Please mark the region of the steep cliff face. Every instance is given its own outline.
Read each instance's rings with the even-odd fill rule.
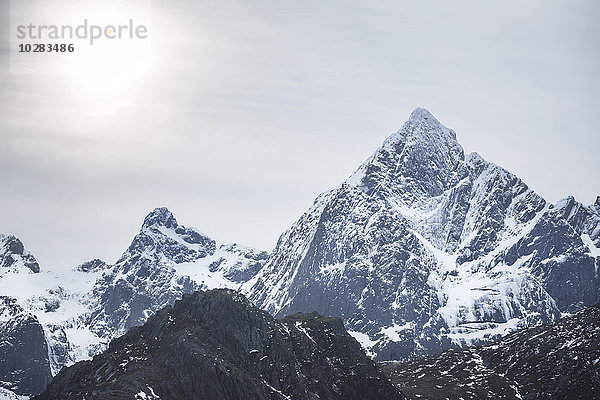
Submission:
[[[61,371],[38,399],[169,399],[309,399],[403,399],[402,395],[393,387],[365,354],[358,342],[348,335],[339,319],[326,318],[316,314],[297,314],[278,321],[254,306],[239,293],[229,290],[214,290],[184,296],[182,300],[160,311],[141,327],[132,328],[126,335],[113,341],[107,351],[89,361],[83,361]]]
[[[462,350],[450,350],[437,355],[406,362],[387,362],[380,364],[393,382],[411,399],[427,398],[432,400],[453,399],[553,399],[594,399],[600,392],[600,306],[592,306],[560,320],[553,324],[527,329],[511,334],[492,345]]]
[[[8,296],[6,290],[0,290],[0,395],[7,398],[17,397],[15,393],[27,396],[38,393],[45,388],[52,376],[48,355],[47,341],[45,340],[43,327],[34,314],[25,309],[12,297]],[[18,282],[39,276],[40,268],[34,256],[27,250],[19,239],[13,236],[0,234],[0,287],[10,281]],[[27,285],[11,285],[13,290],[27,293],[28,289]]]
[[[465,156],[454,132],[445,127],[424,109],[416,109],[401,129],[395,133],[344,183],[318,197],[312,207],[282,236],[263,270],[244,287],[251,299],[275,315],[312,310],[342,318],[356,337],[380,359],[401,359],[437,352],[447,348],[487,342],[518,328],[555,320],[563,312],[570,312],[600,300],[597,253],[595,216],[591,207],[579,210],[580,217],[567,216],[564,207],[551,206],[516,176],[474,153]]]
[[[43,328],[34,315],[28,313],[19,306],[14,299],[4,296],[0,296],[0,361],[0,380],[5,384],[4,388],[14,392],[26,395],[36,394],[43,390],[50,381],[51,377],[50,365],[48,359],[48,350],[44,336]]]

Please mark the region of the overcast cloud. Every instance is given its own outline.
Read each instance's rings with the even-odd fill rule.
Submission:
[[[600,116],[599,76],[600,1],[504,1],[493,4],[477,1],[362,2],[350,1],[179,1],[150,2],[149,42],[152,58],[138,82],[127,91],[114,91],[107,103],[121,105],[108,111],[80,93],[67,74],[11,73],[5,67],[0,76],[0,232],[18,235],[45,268],[71,268],[95,256],[113,263],[130,242],[148,211],[157,206],[168,206],[181,223],[198,227],[221,243],[236,242],[271,250],[280,234],[309,206],[317,195],[346,179],[419,105],[430,110],[443,124],[454,129],[466,152],[478,151],[483,157],[510,170],[552,203],[570,193],[587,205],[600,195],[600,178],[598,157]],[[40,8],[51,6],[60,11],[60,2],[37,1]],[[6,66],[7,43],[1,48]]]

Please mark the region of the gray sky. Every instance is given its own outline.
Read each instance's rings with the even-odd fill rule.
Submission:
[[[380,1],[194,1],[147,2],[146,10],[131,7],[130,16],[147,24],[149,33],[140,57],[112,54],[94,69],[59,66],[63,62],[79,62],[87,54],[79,44],[81,52],[52,58],[34,58],[37,71],[3,70],[0,76],[0,232],[18,235],[45,268],[71,268],[95,256],[113,263],[137,232],[145,214],[157,206],[168,206],[182,224],[196,226],[222,243],[232,241],[271,250],[279,235],[311,204],[317,194],[342,182],[419,106],[429,109],[442,123],[454,129],[466,152],[475,151],[521,177],[531,187],[551,202],[570,194],[588,205],[599,195],[600,56],[600,1],[504,1],[495,3],[475,1]],[[37,10],[61,13],[59,2],[39,1]],[[42,68],[48,59],[60,64],[52,74]],[[115,65],[122,77],[113,79]],[[6,61],[6,42],[1,50]]]

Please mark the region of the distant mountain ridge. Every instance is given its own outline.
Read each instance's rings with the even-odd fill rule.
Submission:
[[[44,270],[16,237],[0,235],[0,294],[17,312],[7,312],[1,319],[0,341],[8,350],[25,346],[33,352],[24,365],[17,357],[0,366],[0,388],[23,396],[37,393],[62,367],[91,357],[105,349],[110,341],[143,323],[159,309],[196,290],[223,288],[239,290],[258,306],[280,318],[302,311],[341,318],[352,335],[378,360],[407,359],[474,344],[483,344],[521,328],[548,322],[600,301],[600,197],[588,207],[569,197],[552,206],[513,174],[473,153],[465,155],[454,131],[445,127],[426,110],[419,108],[353,175],[337,187],[318,196],[313,205],[280,238],[272,254],[235,244],[221,245],[197,229],[180,225],[168,208],[157,208],[145,217],[141,230],[114,265],[95,259],[62,274]]]

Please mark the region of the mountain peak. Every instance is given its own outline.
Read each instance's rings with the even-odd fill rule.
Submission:
[[[386,139],[384,143],[384,147],[394,146],[398,143],[409,144],[422,143],[423,145],[428,144],[427,147],[432,147],[443,148],[459,146],[456,140],[456,135],[454,131],[445,126],[430,113],[427,109],[419,107],[412,111],[409,118],[399,130]]]
[[[418,107],[411,113],[405,125],[407,124],[414,125],[425,125],[427,128],[424,130],[429,130],[437,128],[441,128],[441,130],[454,132],[445,127],[442,123],[433,116],[428,110],[424,108]],[[452,139],[456,139],[455,134]]]
[[[377,189],[381,195],[383,189],[389,194],[401,199],[406,204],[438,196],[464,178],[466,171],[464,167],[464,151],[457,141],[455,132],[442,124],[427,110],[423,108],[416,108],[401,128],[386,139],[383,144],[346,182],[360,187],[362,191],[371,194]]]
[[[424,119],[426,120],[431,119],[438,122],[439,123],[435,117],[426,109],[421,107],[416,107],[412,112],[409,118],[409,120],[419,120]]]
[[[165,207],[157,207],[150,213],[145,217],[142,227],[142,229],[147,228],[154,226],[163,226],[169,228],[176,228],[178,224],[177,221],[170,210]]]
[[[216,249],[216,242],[204,233],[192,227],[186,227],[179,224],[171,212],[165,207],[157,207],[145,217],[140,233],[135,236],[130,246],[117,262],[130,259],[133,254],[149,256],[153,259],[164,256],[175,263],[190,262],[214,253]]]

